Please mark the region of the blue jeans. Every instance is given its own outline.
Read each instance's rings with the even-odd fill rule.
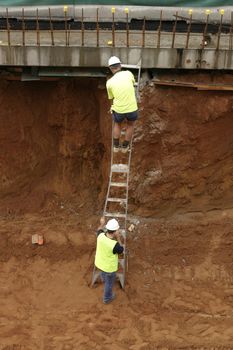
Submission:
[[[116,272],[109,273],[105,272],[102,271],[101,276],[103,280],[104,284],[104,289],[103,302],[106,303],[112,300],[113,296],[112,290],[115,280],[116,276]]]

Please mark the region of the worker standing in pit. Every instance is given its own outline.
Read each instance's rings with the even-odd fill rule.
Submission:
[[[121,69],[121,62],[119,58],[115,56],[111,56],[108,62],[108,65],[113,75],[107,82],[106,85],[108,96],[109,99],[113,100],[111,108],[112,113],[114,122],[113,133],[113,140],[114,152],[118,152],[121,146],[122,153],[126,153],[129,149],[129,146],[133,133],[135,122],[138,117],[138,109],[134,86],[135,80],[133,75],[129,70],[123,71]],[[126,119],[127,121],[127,127],[126,132],[125,139],[122,145],[119,144],[119,140],[121,132],[122,122]]]
[[[107,304],[115,299],[115,293],[112,291],[116,276],[116,272],[118,269],[118,254],[123,253],[124,249],[123,245],[121,241],[121,236],[119,230],[119,225],[117,220],[113,219],[109,220],[105,227],[105,220],[103,216],[100,220],[100,225],[97,231],[97,243],[95,261],[95,265],[98,269],[102,271],[101,275],[104,285],[103,303]]]

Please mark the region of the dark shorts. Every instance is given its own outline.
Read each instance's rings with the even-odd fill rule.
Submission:
[[[138,112],[137,110],[132,112],[126,113],[118,113],[114,111],[112,111],[113,118],[116,123],[120,123],[124,121],[126,118],[129,121],[136,121],[138,117]]]

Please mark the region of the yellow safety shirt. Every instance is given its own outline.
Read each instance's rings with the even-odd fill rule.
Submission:
[[[127,113],[136,111],[138,109],[134,86],[135,80],[133,74],[129,71],[118,71],[107,81],[106,86],[109,99],[113,99],[112,110],[118,113]]]
[[[118,254],[113,254],[113,249],[117,242],[107,237],[104,232],[103,232],[98,235],[97,242],[97,244],[95,260],[95,266],[101,270],[105,272],[116,272],[118,268]]]

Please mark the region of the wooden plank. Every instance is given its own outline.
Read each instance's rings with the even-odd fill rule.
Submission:
[[[158,80],[154,80],[154,83],[157,85],[175,86],[185,87],[189,87],[194,88],[194,83],[181,82],[173,81]]]
[[[206,86],[202,85],[204,86],[198,85],[200,86],[196,86],[198,90],[202,91],[206,90],[211,91],[233,91],[233,86],[228,85],[220,86],[222,85],[212,86],[210,85]]]
[[[155,80],[154,83],[157,85],[173,86],[182,87],[186,87],[195,88],[198,90],[221,91],[233,91],[233,85],[227,84],[229,85],[219,84],[207,84],[182,82],[172,81],[159,80]]]

